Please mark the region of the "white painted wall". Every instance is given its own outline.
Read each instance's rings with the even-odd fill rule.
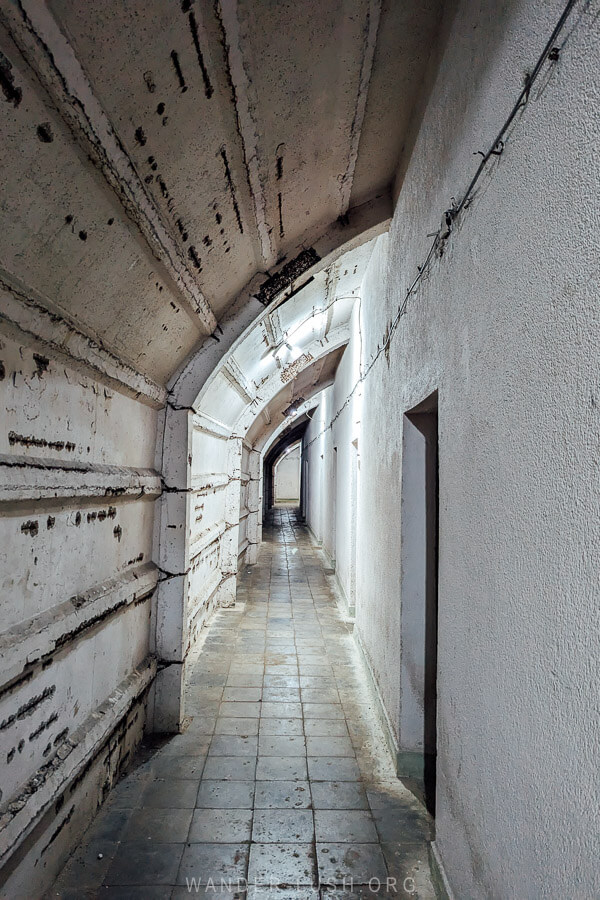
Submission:
[[[276,502],[286,501],[299,502],[300,496],[300,444],[286,452],[274,466],[274,496]]]
[[[596,896],[600,893],[597,859],[600,751],[597,704],[599,639],[597,627],[598,583],[595,548],[600,540],[600,507],[594,449],[599,439],[597,380],[600,329],[596,293],[598,265],[596,196],[599,181],[597,79],[600,39],[593,6],[581,13],[557,64],[550,63],[526,110],[517,120],[503,155],[493,161],[474,201],[411,302],[390,347],[365,383],[359,437],[357,627],[393,727],[400,722],[400,493],[403,415],[436,389],[439,393],[440,504],[437,846],[456,898]],[[425,254],[445,207],[465,188],[478,161],[472,154],[491,143],[562,9],[562,2],[530,3],[520,0],[499,4],[461,2],[399,199],[389,237],[380,238],[362,286],[363,361],[371,360]],[[333,445],[337,445],[338,509],[347,486],[348,437],[342,441],[340,420],[309,448],[309,522],[325,547],[332,530],[324,511]],[[349,537],[339,516],[334,550],[341,584],[346,581],[342,559]],[[331,390],[315,415],[312,436],[331,420]],[[342,396],[343,360],[333,393]]]
[[[3,425],[0,435],[0,755],[3,763],[0,790],[0,863],[2,896],[39,896],[47,887],[78,835],[85,828],[141,737],[146,717],[147,691],[156,667],[149,655],[154,643],[151,614],[158,573],[152,562],[153,508],[162,486],[153,468],[157,419],[156,403],[148,397],[136,399],[124,382],[129,374],[112,361],[111,378],[106,373],[107,356],[89,346],[89,366],[50,343],[51,334],[39,320],[40,340],[12,326],[3,318],[0,328],[0,399]],[[78,788],[71,787],[83,771]],[[73,350],[78,336],[71,332]],[[13,873],[15,858],[22,863]],[[102,363],[103,373],[91,363]]]

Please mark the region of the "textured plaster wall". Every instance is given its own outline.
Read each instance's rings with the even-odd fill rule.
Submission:
[[[275,467],[274,475],[275,501],[286,500],[299,500],[300,496],[300,445],[291,450],[279,460]]]
[[[360,373],[360,302],[356,302],[352,313],[350,339],[337,370],[334,384],[319,395],[319,405],[307,430],[304,443],[304,455],[308,462],[308,491],[306,517],[309,526],[331,561],[335,561],[335,572],[339,587],[349,607],[354,606],[355,592],[358,481],[359,482],[359,441],[362,400],[362,390],[357,390],[331,428],[327,427],[336,411],[340,409],[355,385]]]
[[[64,352],[9,325],[0,319],[0,573],[0,747],[2,774],[0,782],[0,895],[40,896],[128,760],[145,727],[147,691],[154,675],[152,601],[159,574],[152,563],[153,507],[161,489],[159,476],[153,469],[157,415],[155,404],[142,401]]]
[[[437,843],[456,898],[598,896],[600,876],[597,864],[599,743],[598,738],[598,576],[594,550],[600,536],[596,449],[600,432],[598,417],[597,186],[599,32],[594,4],[573,19],[580,21],[555,65],[549,63],[501,158],[495,159],[472,205],[403,318],[388,355],[365,383],[362,429],[357,627],[375,671],[391,720],[397,722],[399,686],[400,533],[398,528],[402,414],[436,389],[439,393],[440,487],[438,778]],[[461,3],[388,236],[380,239],[363,285],[365,357],[373,353],[415,273],[444,210],[466,185],[477,161],[473,153],[490,145],[563,6],[562,2]]]
[[[598,70],[600,43],[596,4],[578,8],[558,63],[548,63],[525,111],[517,119],[503,155],[493,161],[472,204],[410,304],[391,345],[366,381],[358,434],[359,449],[356,625],[396,736],[400,719],[401,491],[403,415],[437,389],[439,397],[439,516],[438,780],[436,844],[456,898],[519,898],[594,897],[600,893],[600,873],[597,862],[600,749],[598,733],[598,579],[595,549],[600,537],[596,450],[600,433],[598,414],[597,212]],[[444,211],[465,188],[478,162],[473,153],[491,144],[562,9],[562,3],[489,2],[460,4],[388,235],[379,239],[361,288],[363,363],[371,360],[421,263]],[[343,431],[344,416],[309,448],[309,523],[337,564],[339,582],[346,584],[343,560],[350,537],[341,512],[334,533],[325,506],[331,503],[332,448],[337,445],[336,509],[340,511],[351,489],[345,452],[350,434]],[[324,395],[306,440],[328,424],[344,396],[346,356],[331,390]]]

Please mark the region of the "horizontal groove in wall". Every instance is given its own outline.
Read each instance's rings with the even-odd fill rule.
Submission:
[[[199,412],[194,414],[193,421],[194,429],[211,435],[218,438],[226,440],[232,436],[231,428],[225,424],[211,417],[204,413]]]
[[[55,756],[45,764],[29,781],[22,794],[5,802],[0,811],[0,864],[8,858],[33,829],[42,816],[94,759],[106,740],[154,678],[156,673],[156,660],[150,656],[127,676],[101,705],[90,714],[80,727],[58,746]],[[12,813],[7,809],[18,799],[16,812]]]
[[[16,339],[43,345],[69,366],[95,378],[102,383],[155,408],[163,407],[168,399],[165,387],[155,382],[104,348],[98,341],[84,333],[49,301],[31,288],[25,286],[14,276],[0,268],[0,295],[2,299],[2,309],[0,319],[5,331],[12,332]]]
[[[17,455],[0,454],[0,503],[25,503],[33,501],[94,498],[115,499],[126,497],[158,496],[162,489],[160,476],[153,469],[139,469],[121,466],[95,464],[83,462],[47,459]]]
[[[0,690],[8,686],[30,668],[66,646],[87,635],[90,629],[104,622],[118,612],[148,597],[155,589],[158,579],[158,571],[151,562],[130,570],[119,577],[108,580],[87,591],[61,603],[40,615],[22,622],[0,635]]]
[[[192,540],[190,559],[191,563],[209,546],[220,538],[224,534],[226,527],[225,521],[219,524],[211,526],[193,537]]]
[[[216,570],[203,584],[199,590],[195,592],[195,597],[190,597],[190,608],[188,614],[188,623],[193,624],[200,611],[209,605],[214,594],[221,582],[221,574],[220,570]]]
[[[196,494],[203,495],[219,490],[224,489],[230,482],[230,477],[224,473],[205,473],[200,475],[196,475],[192,477],[192,492]]]

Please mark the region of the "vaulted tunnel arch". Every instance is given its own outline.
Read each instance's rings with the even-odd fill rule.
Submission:
[[[254,0],[0,1],[0,855],[0,894],[14,900],[87,894],[178,896],[198,873],[248,878],[248,892],[288,894],[298,874],[310,899],[384,876],[430,900],[428,853],[438,892],[461,897],[600,896],[595,848],[599,751],[596,709],[598,546],[596,355],[600,332],[596,292],[600,44],[596,0],[422,0],[300,0],[292,4]],[[285,446],[302,438],[302,513],[276,508],[262,533],[270,467]],[[415,798],[430,772],[435,774],[435,824]]]

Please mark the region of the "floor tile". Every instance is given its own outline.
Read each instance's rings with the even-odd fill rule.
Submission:
[[[151,808],[191,808],[195,806],[198,789],[199,781],[166,779],[162,781],[153,781],[147,786],[143,796],[143,806]]]
[[[262,718],[260,721],[260,736],[267,735],[273,736],[280,735],[303,735],[303,722],[301,718],[290,719],[290,718],[279,719],[275,718]]]
[[[301,702],[287,702],[283,703],[266,701],[262,703],[262,712],[261,714],[263,718],[274,718],[278,719],[289,718],[297,718],[301,719],[303,716]]]
[[[263,683],[263,674],[235,673],[230,673],[227,678],[226,685],[228,687],[246,687],[251,688],[262,687]]]
[[[234,809],[228,808],[210,808],[196,809],[193,813],[189,835],[189,842],[194,843],[206,842],[213,843],[241,843],[250,841],[253,815],[252,809]]]
[[[219,734],[213,736],[209,750],[209,755],[252,757],[257,756],[258,740],[258,736],[252,736],[224,735]]]
[[[320,719],[335,720],[344,719],[344,713],[341,705],[330,703],[303,703],[304,717],[310,719]]]
[[[267,702],[284,703],[292,702],[299,703],[301,698],[300,689],[290,687],[286,688],[280,687],[265,687],[263,690],[262,700]]]
[[[285,757],[302,756],[306,754],[306,747],[305,738],[301,735],[269,735],[261,732],[258,745],[260,756],[268,756]]]
[[[184,734],[152,738],[134,760],[131,774],[121,780],[56,883],[64,900],[188,898],[185,876],[200,878],[206,884],[192,893],[218,900],[368,900],[410,895],[385,890],[386,873],[412,879],[415,900],[433,900],[425,840],[431,835],[431,820],[412,794],[398,781],[378,723],[365,673],[347,622],[342,620],[314,544],[289,510],[275,509],[276,529],[266,522],[257,566],[243,566],[237,584],[238,607],[218,611],[208,626],[202,651],[190,664],[184,698],[189,725]],[[249,864],[252,876],[266,883],[245,887]],[[220,890],[221,877],[241,880]],[[368,880],[380,878],[382,888],[371,891]]]
[[[161,755],[154,758],[151,762],[151,769],[152,773],[156,778],[167,779],[191,779],[198,782],[202,774],[205,762],[205,756],[201,755],[193,756],[179,756]]]
[[[175,884],[179,864],[185,844],[151,842],[147,841],[140,841],[121,843],[105,879],[105,885],[130,885]]]
[[[313,814],[310,809],[257,809],[254,813],[252,832],[252,841],[257,842],[271,843],[292,842],[311,843],[314,839],[314,831]]]
[[[248,717],[258,717],[261,713],[261,702],[256,702],[226,701],[221,703],[218,716],[225,717],[243,718]]]
[[[307,887],[301,888],[257,887],[249,886],[247,900],[319,900],[319,889]]]
[[[306,740],[307,756],[325,756],[348,757],[354,757],[354,749],[349,737],[343,736],[308,736]]]
[[[291,843],[255,843],[251,845],[248,873],[248,882],[252,885],[269,885],[273,884],[282,885],[311,885],[315,883],[316,875],[316,864],[314,848],[313,844]]]
[[[222,700],[225,702],[232,701],[236,702],[240,701],[247,702],[256,702],[261,700],[262,696],[262,687],[235,687],[231,686],[224,689],[222,696]]]
[[[255,757],[228,756],[212,756],[208,755],[204,770],[204,777],[209,780],[253,781],[255,776],[256,761]]]
[[[239,880],[242,884],[245,878],[248,855],[248,844],[204,843],[188,843],[184,849],[177,878],[177,884],[185,885],[187,880],[195,878],[197,883],[206,884],[211,881],[215,884],[221,884],[222,880],[226,882]]]
[[[382,843],[382,848],[390,876],[396,879],[399,885],[407,884],[413,897],[417,900],[435,900],[435,893],[431,884],[428,860],[428,851],[426,842],[414,843]]]
[[[121,841],[142,841],[147,840],[160,843],[165,841],[181,843],[186,842],[194,809],[173,809],[165,808],[163,809],[140,809],[133,812],[121,837]]]
[[[360,772],[357,764],[354,759],[339,757],[308,757],[308,763],[309,779],[317,781],[360,781]]]
[[[314,781],[311,785],[311,793],[315,810],[322,809],[344,810],[355,809],[369,809],[366,793],[361,783],[349,781],[342,782]]]
[[[255,808],[310,808],[312,803],[309,782],[293,781],[266,781],[256,783]]]
[[[203,780],[200,785],[197,797],[196,806],[204,808],[220,808],[224,809],[235,808],[252,808],[255,794],[255,782],[215,781]]]
[[[306,736],[320,736],[324,737],[329,736],[348,736],[348,730],[344,719],[329,720],[323,719],[312,719],[304,717],[304,729]]]
[[[316,838],[317,842],[360,843],[378,842],[378,835],[370,811],[353,809],[341,810],[332,810],[316,809],[314,814]]]
[[[385,883],[387,876],[387,868],[383,853],[378,843],[356,844],[323,842],[316,845],[317,852],[319,879],[320,883],[337,884],[367,885],[373,880]]]
[[[247,736],[253,736],[258,735],[260,719],[256,718],[241,718],[219,717],[216,721],[214,732],[216,734]]]
[[[306,781],[308,777],[306,759],[304,756],[259,756],[256,771],[256,777],[257,781],[292,780],[297,780]]]

